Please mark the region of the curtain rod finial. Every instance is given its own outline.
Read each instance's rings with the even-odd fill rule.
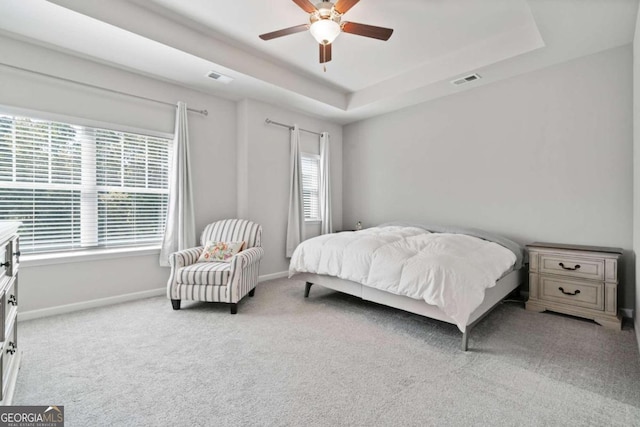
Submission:
[[[208,116],[209,114],[208,110],[204,109],[206,110],[203,110],[203,114],[204,116]]]

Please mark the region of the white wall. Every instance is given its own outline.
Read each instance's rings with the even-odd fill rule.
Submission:
[[[0,50],[3,62],[168,102],[184,101],[193,108],[209,110],[208,118],[191,112],[189,118],[197,231],[213,220],[236,216],[236,102],[206,95],[177,86],[7,38],[0,38]],[[56,265],[30,266],[26,263],[21,266],[20,285],[21,310],[22,312],[165,287],[170,270],[158,266],[158,255],[148,255]],[[173,133],[175,108],[134,99],[5,68],[0,66],[0,105],[24,108],[164,132]],[[220,176],[224,184],[220,186]]]
[[[248,100],[237,103],[65,54],[0,36],[0,50],[6,63],[104,87],[173,103],[182,100],[193,108],[209,110],[208,118],[191,112],[189,118],[197,230],[198,236],[206,224],[221,218],[243,217],[254,220],[263,226],[263,244],[266,253],[261,266],[261,276],[288,270],[288,261],[284,256],[288,205],[289,133],[285,128],[265,125],[266,117],[285,123],[297,123],[305,129],[330,132],[332,153],[334,228],[340,229],[342,216],[342,126],[260,102]],[[169,269],[159,267],[157,253],[105,259],[39,265],[26,261],[21,265],[20,281],[21,311],[46,310],[60,306],[158,289],[166,285]],[[0,106],[25,109],[155,131],[173,133],[175,112],[173,108],[10,69],[0,66]],[[303,132],[303,150],[318,153],[318,137]],[[319,225],[308,225],[307,236],[319,234]]]
[[[265,253],[261,267],[261,274],[272,274],[287,271],[289,262],[285,257],[286,232],[288,209],[290,132],[286,128],[264,123],[266,118],[285,124],[297,124],[302,128],[318,132],[326,131],[330,133],[332,188],[333,225],[335,229],[340,229],[342,224],[342,126],[251,99],[238,102],[238,215],[255,221],[263,225],[263,245]],[[319,137],[305,132],[301,132],[301,151],[319,154]],[[307,237],[319,235],[320,225],[308,225],[306,229]]]
[[[353,224],[360,219],[367,226],[398,219],[465,225],[499,232],[520,242],[546,241],[621,247],[625,249],[619,298],[622,307],[632,308],[634,303],[634,265],[632,255],[632,54],[630,46],[625,46],[367,120],[344,126],[344,224]]]
[[[635,34],[633,44],[633,151],[633,226],[633,246],[635,255],[636,275],[635,302],[636,312],[635,310],[634,326],[639,347],[640,347],[640,313],[637,312],[640,308],[640,270],[638,253],[640,250],[640,10],[637,17]]]

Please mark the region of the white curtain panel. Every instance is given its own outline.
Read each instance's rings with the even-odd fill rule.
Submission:
[[[298,126],[295,124],[291,133],[290,156],[290,181],[289,204],[286,245],[286,257],[290,258],[296,248],[304,239],[304,222],[303,199],[302,179],[300,145],[300,132]]]
[[[321,234],[328,234],[333,232],[332,219],[331,194],[330,163],[330,151],[329,144],[330,138],[328,132],[322,132],[320,140],[320,206],[322,222],[321,225]]]
[[[171,253],[196,246],[195,225],[189,153],[189,145],[187,111],[187,107],[185,103],[179,101],[177,109],[172,161],[170,173],[168,212],[164,236],[160,256],[160,266],[169,266],[168,258]]]

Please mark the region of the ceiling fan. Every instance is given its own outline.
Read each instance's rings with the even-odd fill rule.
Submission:
[[[338,0],[334,3],[329,1],[320,2],[315,5],[308,0],[292,0],[309,15],[309,23],[300,25],[263,34],[259,36],[262,40],[268,40],[308,30],[320,45],[320,64],[331,61],[331,44],[341,32],[387,41],[393,33],[393,29],[386,28],[351,22],[341,22],[342,16],[360,0]]]

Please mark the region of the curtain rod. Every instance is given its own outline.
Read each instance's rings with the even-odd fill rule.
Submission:
[[[266,124],[273,124],[279,126],[285,127],[291,130],[295,128],[292,126],[270,120],[272,119],[266,118],[265,121]],[[322,134],[317,132],[312,131],[301,128],[298,130],[302,131],[320,136],[322,136]]]
[[[176,107],[176,104],[168,102],[145,97],[111,89],[87,83],[80,82],[65,78],[44,73],[20,67],[15,66],[0,62],[0,65],[10,68],[38,75],[63,81],[75,84],[105,91],[117,94],[157,103]],[[188,108],[186,110],[207,116],[208,112],[206,109],[202,110]]]

